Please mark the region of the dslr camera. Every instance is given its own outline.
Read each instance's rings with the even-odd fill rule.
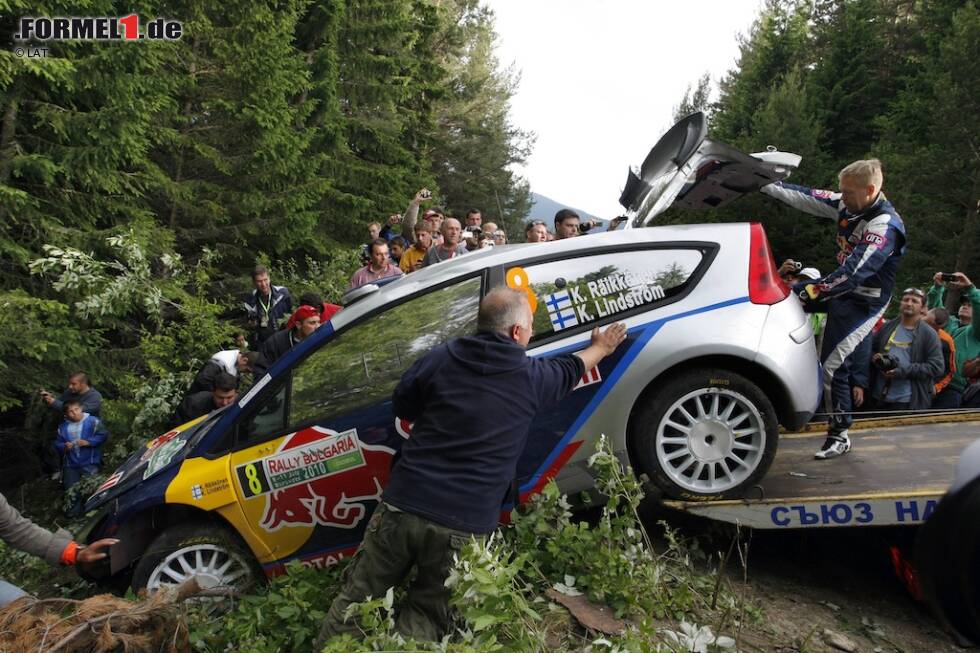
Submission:
[[[898,367],[898,362],[892,355],[879,353],[872,357],[872,362],[880,371],[885,372],[892,371]]]

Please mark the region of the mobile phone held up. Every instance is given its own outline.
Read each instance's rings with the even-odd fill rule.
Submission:
[[[940,273],[941,280],[944,282],[951,282],[956,281],[957,277],[954,273]]]

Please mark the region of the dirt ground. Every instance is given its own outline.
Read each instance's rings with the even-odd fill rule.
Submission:
[[[796,651],[802,653],[828,653],[849,650],[871,653],[933,653],[963,651],[932,616],[926,607],[912,598],[894,573],[888,551],[891,544],[910,545],[911,533],[902,529],[852,529],[848,531],[797,533],[753,533],[750,541],[746,596],[762,609],[762,622],[743,634],[739,646],[740,651]],[[845,637],[854,648],[831,646],[826,629]],[[742,569],[729,568],[735,587],[741,587]]]

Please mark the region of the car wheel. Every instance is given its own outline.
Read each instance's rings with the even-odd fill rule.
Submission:
[[[631,447],[638,466],[668,497],[697,500],[738,496],[765,474],[772,462],[777,447],[778,423],[772,403],[758,386],[739,374],[723,369],[696,368],[660,382],[652,399],[639,410],[631,426]]]
[[[959,634],[974,644],[980,644],[980,518],[980,478],[943,498],[932,515],[927,519],[918,532],[916,548],[917,560],[924,592],[932,605]]]
[[[207,523],[198,522],[176,525],[164,531],[152,541],[134,570],[132,582],[133,589],[137,591],[144,588],[151,592],[168,585],[177,585],[195,575],[202,588],[232,586],[242,590],[248,589],[260,581],[262,574],[253,556],[238,539],[224,528]]]

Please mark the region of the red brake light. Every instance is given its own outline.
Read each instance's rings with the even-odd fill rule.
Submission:
[[[781,302],[791,291],[781,279],[764,230],[760,223],[750,223],[750,248],[749,277],[748,281],[750,301],[755,304],[765,304],[770,305]]]

